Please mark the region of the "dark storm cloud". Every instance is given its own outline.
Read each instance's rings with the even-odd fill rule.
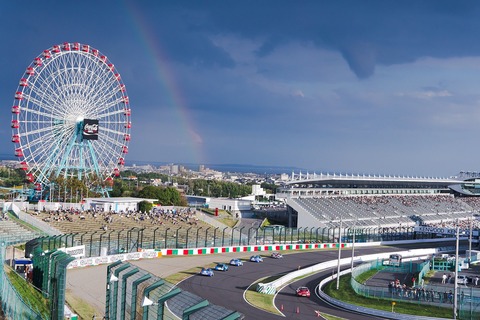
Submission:
[[[215,48],[204,34],[214,34],[229,33],[252,39],[263,39],[263,44],[256,53],[261,57],[269,54],[280,45],[290,41],[302,41],[312,43],[319,47],[331,49],[339,51],[358,78],[367,78],[374,73],[376,65],[389,65],[410,62],[423,57],[459,57],[474,54],[480,54],[480,43],[476,36],[480,31],[480,21],[478,17],[480,3],[473,1],[305,1],[298,2],[284,1],[253,1],[231,2],[233,1],[193,2],[189,9],[201,14],[197,25],[190,23],[187,27],[189,32],[183,32],[182,27],[169,35],[177,41],[169,41],[168,48],[176,58],[190,63],[197,60],[212,63],[215,59],[218,65],[230,67],[232,62],[219,48]],[[198,49],[186,54],[186,47]],[[192,14],[184,14],[181,19],[191,18]],[[169,10],[177,10],[177,6],[172,6]]]

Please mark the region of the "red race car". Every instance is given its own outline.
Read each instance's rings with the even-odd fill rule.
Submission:
[[[310,290],[306,287],[300,287],[296,289],[296,294],[297,296],[310,297]]]

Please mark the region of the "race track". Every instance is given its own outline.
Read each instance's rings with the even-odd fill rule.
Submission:
[[[285,318],[252,307],[244,300],[243,295],[248,286],[262,278],[274,275],[283,274],[323,262],[338,259],[338,250],[318,251],[283,255],[284,259],[276,259],[270,258],[268,253],[265,253],[263,264],[245,261],[242,267],[231,266],[228,272],[216,271],[214,277],[206,277],[199,275],[192,276],[178,284],[179,287],[204,298],[214,304],[223,306],[229,309],[238,311],[244,314],[247,319],[280,319]],[[300,319],[317,318],[316,310],[348,319],[376,319],[371,316],[365,316],[341,310],[327,304],[316,297],[314,293],[320,279],[336,272],[336,268],[303,279],[288,285],[279,292],[275,300],[276,307],[284,313],[288,319]],[[357,256],[384,252],[393,252],[405,250],[405,247],[375,247],[373,248],[359,248],[355,250]],[[295,289],[302,285],[308,286],[312,294],[310,298],[300,297],[295,296]],[[342,258],[351,256],[351,251],[343,249]],[[217,262],[229,262],[219,258]]]

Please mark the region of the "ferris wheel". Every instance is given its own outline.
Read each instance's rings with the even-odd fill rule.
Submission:
[[[12,141],[15,145],[15,156],[20,160],[20,166],[26,173],[27,180],[38,185],[46,184],[58,177],[71,178],[75,177],[81,180],[97,179],[111,181],[113,175],[119,175],[119,168],[124,165],[130,139],[131,113],[127,92],[119,74],[112,63],[99,51],[86,44],[74,43],[64,43],[45,50],[29,65],[20,81],[16,92],[12,109]]]

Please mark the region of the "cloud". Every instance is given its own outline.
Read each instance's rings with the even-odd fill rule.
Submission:
[[[304,98],[305,96],[303,92],[301,91],[303,90],[297,89],[293,91],[292,94],[293,96],[298,97]]]
[[[440,89],[426,89],[422,91],[405,92],[399,93],[398,92],[398,96],[415,98],[418,99],[426,99],[428,100],[436,98],[442,98],[449,97],[453,96],[453,94],[447,90],[443,89],[439,90]]]

